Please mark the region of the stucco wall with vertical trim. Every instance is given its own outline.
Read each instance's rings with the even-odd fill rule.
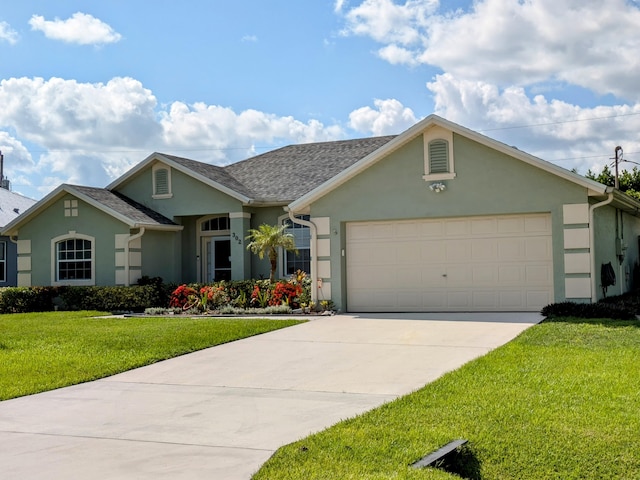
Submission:
[[[421,135],[311,205],[311,216],[331,216],[331,229],[338,233],[332,236],[331,254],[332,272],[342,272],[339,277],[332,278],[334,302],[344,309],[346,305],[345,258],[341,254],[345,246],[345,226],[347,222],[396,219],[460,217],[466,216],[550,212],[552,220],[555,299],[564,299],[564,255],[562,205],[566,203],[588,203],[587,189],[459,135],[454,135],[455,163],[456,179],[443,181],[447,189],[440,193],[433,192],[422,178],[424,174],[423,141]]]

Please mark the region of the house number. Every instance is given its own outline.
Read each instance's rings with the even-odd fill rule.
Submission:
[[[239,245],[242,245],[242,240],[236,233],[232,233],[232,236],[234,240],[236,240]]]

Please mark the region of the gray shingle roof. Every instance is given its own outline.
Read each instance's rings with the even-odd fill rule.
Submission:
[[[135,201],[117,192],[113,192],[103,188],[90,187],[73,185],[68,185],[70,189],[81,193],[132,221],[131,223],[147,225],[176,225],[173,221]]]
[[[254,198],[259,200],[289,202],[304,195],[390,141],[395,136],[387,136],[350,140],[293,145],[259,155],[224,167],[227,172],[254,193]]]
[[[224,167],[217,166],[181,157],[163,154],[163,156],[170,159],[194,172],[199,174],[213,181],[229,188],[248,197],[253,197],[253,192],[249,191],[245,186],[227,172]]]
[[[31,199],[3,188],[0,188],[0,228],[6,225],[36,203],[36,200]]]
[[[208,164],[180,157],[162,154],[165,157],[193,171],[232,190],[255,200],[285,204],[302,196],[333,177],[390,141],[395,136],[385,136],[350,140],[313,143],[287,146],[223,167]]]

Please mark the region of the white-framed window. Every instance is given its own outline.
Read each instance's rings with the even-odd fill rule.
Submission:
[[[7,241],[0,241],[0,282],[5,283],[7,280]]]
[[[153,189],[153,193],[152,197],[155,199],[172,198],[171,179],[171,169],[167,166],[158,162],[152,167]]]
[[[425,174],[422,178],[426,181],[450,180],[456,177],[454,167],[453,134],[451,132],[439,127],[435,127],[425,132],[423,137],[425,148],[424,147],[425,165]]]
[[[281,218],[282,223],[287,226],[286,232],[293,235],[295,244],[299,253],[284,251],[282,253],[281,272],[281,276],[286,277],[291,275],[300,270],[310,274],[311,257],[310,252],[311,235],[310,228],[304,225],[292,222],[288,215]],[[296,218],[308,221],[310,220],[310,215],[296,215]]]
[[[64,200],[64,216],[67,217],[77,217],[78,215],[78,200],[74,199],[72,200]]]
[[[57,237],[51,240],[52,258],[52,285],[95,285],[95,238],[89,236],[70,232],[69,234]]]

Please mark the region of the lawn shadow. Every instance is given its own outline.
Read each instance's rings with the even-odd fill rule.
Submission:
[[[433,466],[449,473],[455,474],[466,480],[481,480],[481,465],[475,454],[470,446],[466,444],[456,450],[455,453],[447,456]]]

